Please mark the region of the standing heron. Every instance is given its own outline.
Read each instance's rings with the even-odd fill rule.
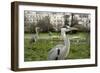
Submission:
[[[35,30],[36,34],[33,34],[31,38],[31,42],[36,42],[39,38],[39,27],[36,27]]]
[[[70,41],[68,37],[68,35],[66,35],[66,32],[70,31],[69,27],[68,29],[64,28],[61,28],[61,35],[64,41],[64,44],[59,44],[57,45],[49,51],[48,58],[48,60],[64,60],[66,56],[68,56],[70,48]]]

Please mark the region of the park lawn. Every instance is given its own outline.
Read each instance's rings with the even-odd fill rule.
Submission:
[[[49,37],[49,33],[39,33],[40,39],[41,37]],[[54,35],[54,36],[60,36],[60,33],[57,32],[53,32],[52,35]],[[33,34],[29,34],[29,33],[24,34],[25,37],[29,37],[32,36]],[[34,33],[35,34],[35,33]]]
[[[57,40],[52,39],[54,40],[48,39],[39,39],[35,42],[30,42],[30,39],[28,39],[24,38],[24,61],[42,61],[47,60],[48,55],[48,51],[49,52],[51,48],[60,43],[63,43],[63,40],[58,43],[59,39],[58,40],[56,39]],[[84,42],[86,43],[82,42],[84,43],[77,42],[76,44],[77,39],[72,39],[71,38],[71,42],[69,43],[71,43],[70,50],[68,57],[65,58],[68,59],[83,59],[90,58],[90,46],[89,42]],[[69,35],[71,34],[67,35],[70,37],[77,36],[81,36],[79,37],[84,38],[88,36],[89,38],[89,33],[87,36],[87,34],[83,32],[78,32],[80,33],[74,34]],[[42,37],[48,37],[48,33],[40,33],[39,36]],[[25,36],[29,36],[32,34],[25,34]],[[54,33],[54,35],[58,35],[58,33]],[[79,39],[78,40],[84,41],[85,40]]]

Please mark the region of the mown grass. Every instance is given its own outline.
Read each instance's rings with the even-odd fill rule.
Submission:
[[[40,61],[47,60],[48,55],[48,51],[49,52],[51,48],[60,43],[63,43],[63,40],[59,42],[59,39],[55,39],[57,40],[53,39],[52,40],[50,39],[39,39],[35,42],[30,42],[30,39],[24,39],[24,49],[25,47],[24,52],[24,61]],[[86,40],[88,39],[82,39],[85,38],[89,37],[89,33],[88,36],[86,33],[82,32],[80,33],[68,35],[70,36],[68,37],[79,36],[82,38],[80,39],[71,39],[70,42],[71,43],[69,55],[65,58],[67,59],[81,59],[90,58],[90,45],[88,41]],[[40,34],[40,38],[41,36],[44,37],[42,36],[48,37],[48,34],[44,33],[46,34],[42,33],[44,34]],[[25,36],[29,36],[29,34],[27,35],[26,33]]]

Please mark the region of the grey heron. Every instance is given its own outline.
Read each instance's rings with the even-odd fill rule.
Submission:
[[[36,42],[39,38],[39,29],[41,28],[37,27],[35,29],[36,34],[33,34],[31,40],[31,42]]]
[[[64,28],[61,28],[61,35],[64,41],[64,44],[59,44],[52,48],[49,52],[48,56],[48,60],[64,60],[66,56],[68,56],[70,48],[70,41],[68,37],[68,35],[66,35],[66,32],[70,31],[69,27],[68,29]]]

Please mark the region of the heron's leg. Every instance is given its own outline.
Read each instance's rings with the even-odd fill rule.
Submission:
[[[55,60],[58,60],[58,57],[56,57]]]

